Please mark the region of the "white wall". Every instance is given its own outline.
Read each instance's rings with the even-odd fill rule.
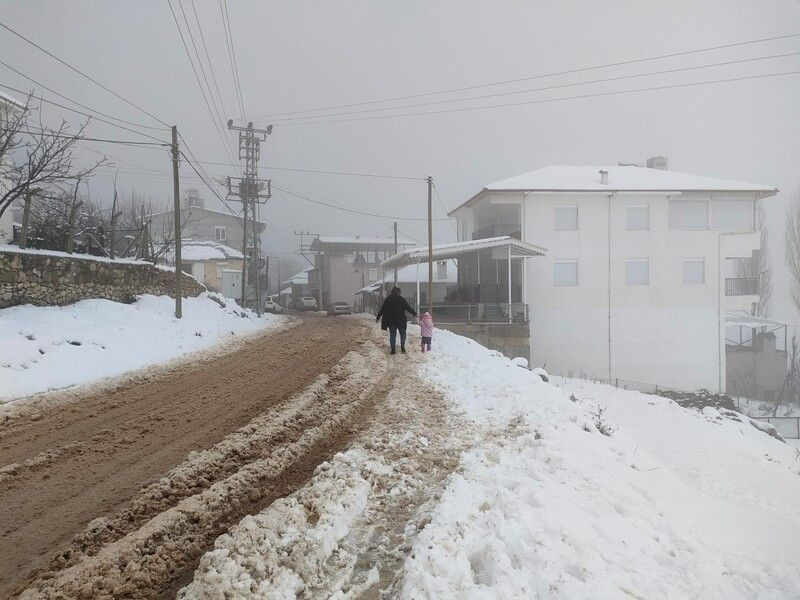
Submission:
[[[618,194],[612,197],[601,194],[532,194],[526,202],[524,236],[527,241],[549,248],[547,256],[527,260],[527,296],[531,318],[532,363],[562,374],[572,373],[629,383],[686,389],[724,389],[725,375],[724,333],[719,324],[726,305],[718,252],[750,253],[753,235],[721,235],[716,231],[670,231],[668,197],[658,194]],[[553,286],[553,262],[559,259],[578,259],[579,286]],[[578,231],[554,231],[554,207],[565,204],[578,204]],[[625,285],[625,260],[649,259],[649,285]],[[650,205],[650,229],[646,231],[627,231],[626,206]],[[705,259],[705,284],[683,285],[683,260],[690,258]],[[612,311],[609,323],[609,266]],[[611,235],[609,240],[609,201],[611,208]]]

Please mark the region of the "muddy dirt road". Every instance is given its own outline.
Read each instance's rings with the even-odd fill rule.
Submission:
[[[239,520],[302,485],[318,464],[346,446],[358,428],[353,423],[366,423],[390,376],[381,372],[386,359],[354,369],[342,362],[375,360],[350,351],[361,347],[367,325],[356,319],[306,317],[297,325],[246,341],[237,349],[150,377],[135,378],[78,399],[7,416],[0,429],[0,596],[48,597],[168,597],[189,580],[200,556],[217,536]]]

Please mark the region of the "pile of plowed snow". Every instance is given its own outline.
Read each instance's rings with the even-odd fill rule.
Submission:
[[[86,300],[62,307],[38,307],[27,305],[0,310],[0,403],[41,392],[87,383],[172,359],[265,327],[271,327],[283,322],[281,316],[263,315],[260,319],[254,312],[240,308],[234,301],[209,292],[183,300],[183,319],[176,319],[174,315],[174,300],[166,296],[141,295],[132,305],[100,299]]]
[[[753,427],[747,419],[736,420],[707,409],[704,413],[682,408],[669,400],[582,381],[556,379],[562,389],[467,339],[437,330],[435,351],[421,370],[485,430],[484,442],[465,454],[428,526],[421,532],[406,563],[403,598],[716,598],[800,598],[800,465],[793,448]]]

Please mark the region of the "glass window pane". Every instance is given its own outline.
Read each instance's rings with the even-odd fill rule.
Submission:
[[[649,285],[649,261],[646,259],[639,259],[626,261],[626,285]]]
[[[627,230],[649,230],[650,226],[650,215],[649,206],[645,205],[646,206],[631,206],[627,207]]]
[[[554,284],[558,286],[565,286],[578,285],[578,265],[577,261],[569,260],[571,261],[558,261],[554,262]]]
[[[708,228],[708,201],[689,201],[671,200],[669,206],[670,216],[669,214],[670,228],[678,230],[700,230]]]
[[[705,283],[704,263],[704,259],[688,259],[683,261],[683,284],[692,285]]]
[[[577,205],[571,205],[569,206],[559,206],[555,207],[555,230],[578,230],[578,209]]]
[[[723,230],[747,231],[753,229],[753,202],[750,200],[713,200],[711,205],[712,215],[712,225],[714,229]]]

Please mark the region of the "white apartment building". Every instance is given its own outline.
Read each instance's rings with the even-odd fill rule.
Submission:
[[[0,92],[0,132],[4,131],[10,119],[14,118],[13,113],[24,110],[25,107],[23,103],[4,93]],[[11,206],[0,215],[0,244],[10,243],[13,238],[13,219]],[[6,193],[10,188],[7,176],[7,163],[5,158],[0,155],[0,192]]]
[[[664,159],[660,169],[638,166],[550,166],[491,184],[449,214],[457,218],[460,241],[507,234],[548,249],[546,256],[517,260],[510,287],[502,281],[501,257],[483,256],[473,270],[459,268],[459,287],[469,288],[475,302],[522,302],[528,305],[532,366],[543,366],[553,373],[594,377],[645,390],[656,386],[689,390],[725,391],[725,312],[748,309],[757,301],[758,282],[735,276],[737,261],[750,260],[761,242],[755,219],[757,202],[776,193],[773,187],[667,171]],[[513,289],[512,298],[496,297],[504,289]],[[480,298],[488,284],[491,298]]]

